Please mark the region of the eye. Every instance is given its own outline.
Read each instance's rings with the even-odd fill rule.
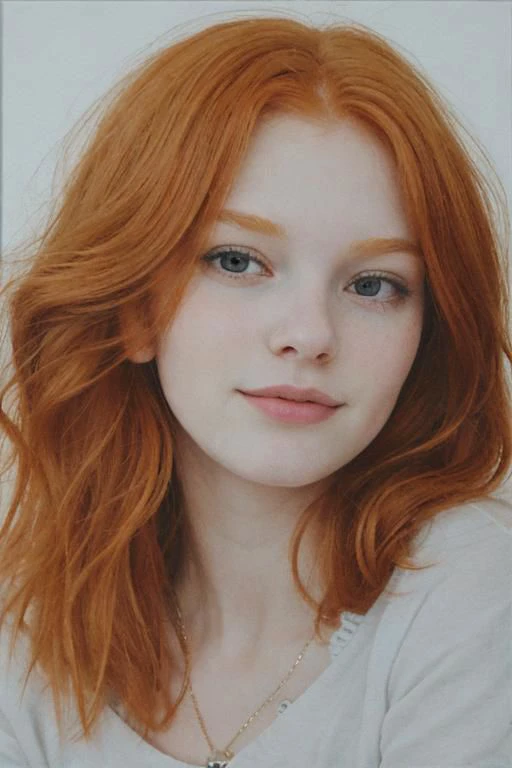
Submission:
[[[384,302],[395,300],[403,300],[412,293],[405,284],[382,273],[378,272],[373,272],[358,276],[349,283],[349,287],[354,286],[362,286],[362,293],[357,291],[358,296],[371,298],[378,297],[377,302]],[[392,290],[391,295],[384,298],[379,290],[383,283],[387,284]]]
[[[223,246],[221,249],[210,252],[202,257],[202,261],[211,264],[221,265],[227,267],[228,271],[219,268],[218,271],[233,279],[241,279],[237,276],[249,276],[257,274],[261,274],[261,272],[247,272],[247,266],[251,262],[268,271],[263,261],[245,250],[235,246]]]
[[[216,271],[230,279],[239,280],[245,277],[261,276],[264,270],[267,275],[271,272],[263,261],[245,249],[237,246],[222,246],[206,254],[201,260],[208,265],[215,264]],[[371,272],[356,277],[348,284],[349,288],[353,286],[362,287],[362,292],[356,290],[356,295],[362,298],[368,298],[371,303],[384,305],[393,302],[399,302],[407,298],[412,293],[405,284],[380,272]],[[383,294],[381,288],[384,283],[391,289],[391,295]],[[255,265],[261,269],[250,271],[246,268],[251,264]]]

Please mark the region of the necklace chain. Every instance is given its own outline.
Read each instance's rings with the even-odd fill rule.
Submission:
[[[246,721],[239,729],[235,735],[223,750],[216,750],[210,738],[203,718],[200,712],[196,697],[193,691],[190,676],[188,678],[188,686],[196,714],[203,734],[207,742],[212,754],[207,765],[210,766],[227,766],[226,759],[230,760],[234,755],[230,748],[234,742],[246,729],[260,713],[264,707],[271,703],[279,691],[289,680],[295,669],[302,659],[307,649],[314,639],[315,631],[300,652],[294,663],[274,691]],[[180,632],[183,640],[187,661],[190,661],[190,652],[182,616],[176,595],[174,595],[175,602],[175,606],[178,618]]]

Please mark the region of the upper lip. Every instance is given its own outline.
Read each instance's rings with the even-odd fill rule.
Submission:
[[[245,394],[249,394],[254,396],[269,397],[279,397],[286,399],[302,402],[307,401],[314,402],[334,407],[342,404],[316,388],[309,388],[303,389],[288,385],[278,385],[251,390],[242,390]]]

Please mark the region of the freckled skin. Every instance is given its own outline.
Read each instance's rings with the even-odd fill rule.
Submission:
[[[212,234],[211,246],[242,246],[268,264],[268,271],[249,261],[246,277],[230,278],[235,273],[228,257],[213,263],[197,275],[171,329],[161,338],[157,353],[157,364],[165,396],[184,430],[183,441],[192,456],[196,472],[216,473],[221,468],[257,484],[292,487],[318,482],[354,458],[372,441],[387,421],[414,360],[420,338],[423,306],[423,264],[408,253],[381,255],[348,264],[350,241],[381,236],[415,237],[406,220],[391,158],[371,134],[348,120],[323,127],[292,117],[278,116],[259,130],[224,207],[267,217],[286,227],[288,241],[240,229],[233,224],[219,223]],[[322,423],[304,426],[273,422],[251,406],[234,390],[281,383],[317,387],[347,405]],[[346,285],[355,275],[375,270],[404,278],[414,294],[401,304],[393,302],[394,290],[383,282],[379,297],[360,295]],[[389,299],[384,306],[375,299]]]
[[[241,229],[232,223],[218,222],[212,232],[206,255],[222,246],[239,246],[261,260],[264,265],[229,254],[208,264],[202,261],[172,324],[161,336],[155,349],[147,348],[134,360],[141,363],[155,356],[162,389],[180,427],[175,446],[191,536],[177,590],[192,649],[197,693],[213,727],[218,714],[218,691],[228,679],[242,681],[228,696],[232,712],[223,711],[227,732],[252,705],[251,690],[270,691],[281,674],[277,655],[269,659],[268,648],[280,649],[291,662],[311,632],[313,613],[298,594],[290,574],[288,543],[301,513],[319,494],[333,473],[364,450],[386,423],[415,358],[422,330],[424,265],[421,260],[405,252],[356,258],[348,244],[372,237],[398,237],[415,240],[404,213],[392,161],[375,138],[359,125],[344,121],[321,127],[297,118],[279,115],[258,129],[225,204],[226,209],[265,217],[286,228],[286,240]],[[318,388],[345,405],[324,421],[309,425],[274,422],[236,391],[281,384]],[[302,540],[298,561],[299,575],[311,595],[320,600],[324,587],[314,574],[315,532],[308,531]],[[374,270],[402,281],[412,293],[401,302],[391,284],[374,282],[354,279]],[[303,685],[328,663],[328,650],[319,647],[308,651],[310,668],[303,667]]]

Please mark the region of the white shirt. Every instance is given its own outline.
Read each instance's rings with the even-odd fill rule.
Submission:
[[[431,568],[416,572],[396,569],[387,587],[405,594],[392,598],[383,593],[365,615],[342,614],[341,628],[331,636],[332,662],[315,681],[262,732],[232,759],[229,768],[296,768],[309,765],[315,768],[512,768],[512,506],[500,500],[488,498],[442,512],[426,525],[416,540],[415,563],[437,563]],[[7,667],[7,644],[4,633],[0,648],[0,768],[175,768],[190,768],[146,743],[108,706],[91,741],[71,741],[80,721],[73,705],[69,707],[65,742],[60,744],[49,691],[37,666],[30,677],[24,696],[20,701],[23,674],[28,657],[25,637],[11,666]]]

